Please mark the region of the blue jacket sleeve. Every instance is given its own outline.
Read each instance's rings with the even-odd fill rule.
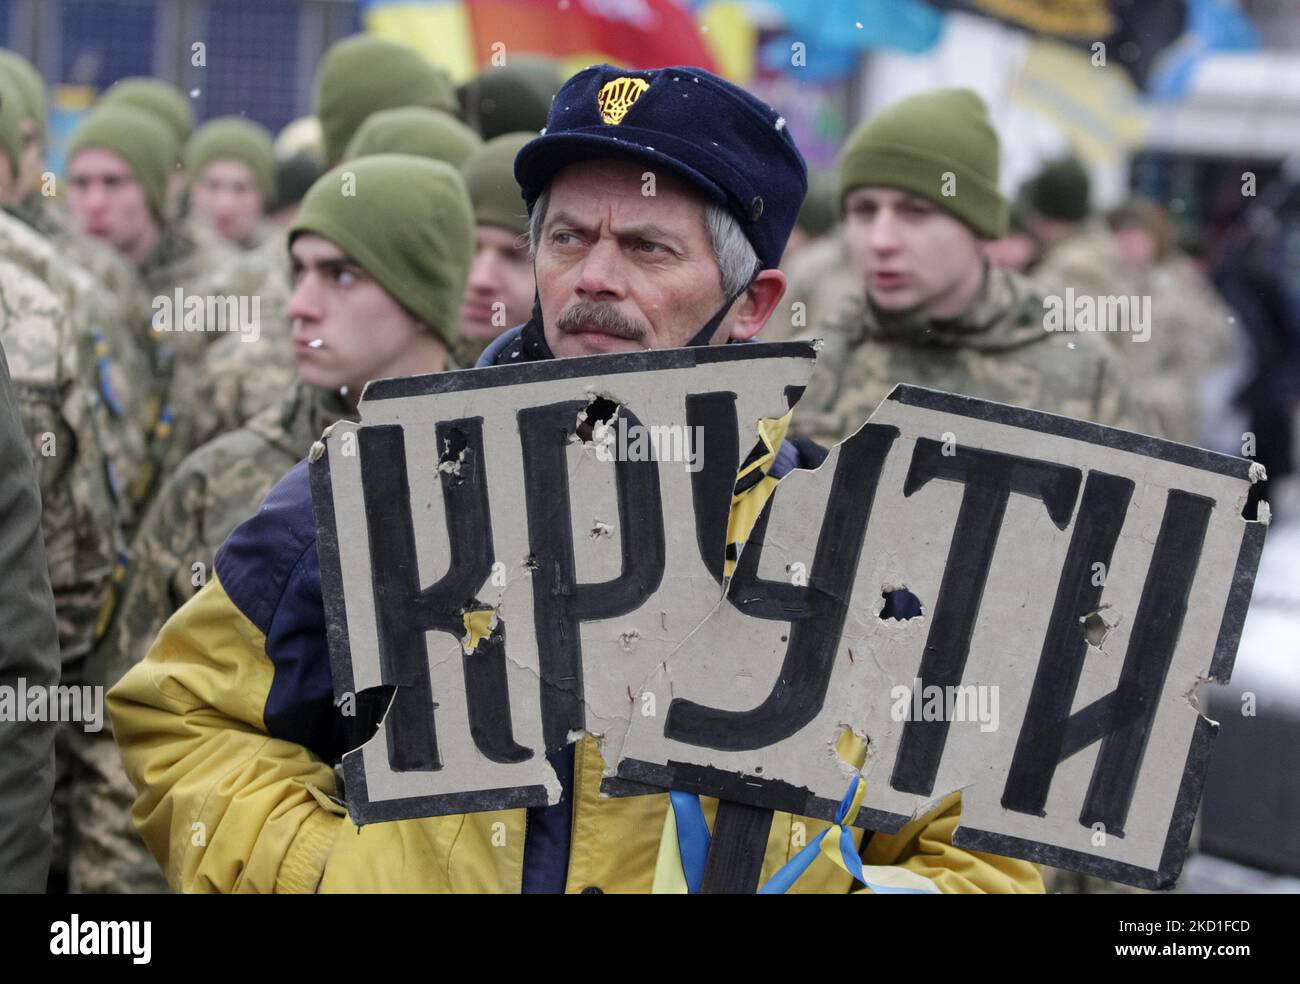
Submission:
[[[217,574],[231,600],[266,637],[266,654],[275,669],[263,716],[269,735],[303,745],[325,761],[336,764],[347,749],[340,716],[335,708],[307,461],[301,461],[272,490],[255,516],[236,528],[214,558]]]

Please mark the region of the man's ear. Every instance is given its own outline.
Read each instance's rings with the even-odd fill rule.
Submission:
[[[733,315],[728,337],[733,340],[741,341],[750,339],[760,331],[775,310],[786,290],[786,278],[781,271],[774,269],[762,270],[740,297],[733,308]]]

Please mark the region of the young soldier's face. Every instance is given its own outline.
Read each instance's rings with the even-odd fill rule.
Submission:
[[[425,361],[432,343],[430,332],[352,259],[330,241],[312,233],[300,233],[291,246],[294,287],[287,310],[292,326],[292,341],[300,379],[307,384],[334,390],[347,387],[349,401],[355,403],[368,380],[433,370]]]
[[[845,198],[846,232],[856,267],[862,273],[868,294],[877,306],[888,311],[921,310],[934,317],[948,317],[959,314],[982,279],[984,263],[980,239],[963,223],[924,198],[893,189],[863,187],[853,190]]]
[[[664,173],[654,175],[653,194],[649,194],[648,165],[612,160],[577,163],[560,171],[550,183],[549,202],[536,250],[536,275],[547,341],[556,358],[684,346],[721,307],[724,297],[700,198]],[[756,334],[775,302],[761,316],[725,321],[713,341]]]
[[[518,235],[497,226],[477,225],[474,237],[474,255],[460,312],[460,332],[464,337],[489,341],[509,328],[527,321],[531,313],[535,284],[532,264],[526,245]]]
[[[226,241],[237,244],[247,241],[254,233],[263,214],[263,199],[252,169],[242,162],[234,160],[216,160],[205,166],[192,185],[191,200],[193,211],[207,220]]]
[[[124,255],[133,256],[139,244],[156,231],[156,222],[150,210],[146,194],[127,163],[111,151],[92,147],[78,153],[68,165],[67,181],[69,209],[79,227],[84,233],[107,242]]]

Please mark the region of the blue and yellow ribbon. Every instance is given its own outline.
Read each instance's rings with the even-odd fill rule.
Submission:
[[[125,413],[112,385],[112,367],[109,347],[102,333],[94,332],[92,336],[99,388],[102,398],[113,414],[118,417],[122,417]]]
[[[666,812],[665,823],[655,870],[652,894],[700,894],[711,838],[698,795],[673,790],[670,795],[670,809]]]
[[[863,865],[849,827],[859,810],[866,791],[866,783],[855,775],[837,810],[834,824],[824,830],[787,863],[759,890],[759,894],[785,894],[819,855],[823,855],[876,894],[938,894],[939,890],[930,879],[899,866],[873,866]]]
[[[876,894],[938,894],[939,890],[932,880],[901,866],[863,865],[850,828],[865,796],[866,784],[855,775],[837,810],[834,822],[776,872],[759,890],[759,894],[785,894],[821,854]],[[711,840],[698,795],[674,791],[670,793],[671,808],[667,811],[652,888],[652,894],[698,894],[701,888]]]

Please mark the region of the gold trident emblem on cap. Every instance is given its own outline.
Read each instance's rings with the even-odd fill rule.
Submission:
[[[620,77],[604,84],[597,95],[597,100],[603,121],[607,124],[618,125],[629,110],[649,87],[649,83],[641,79],[630,77]]]

